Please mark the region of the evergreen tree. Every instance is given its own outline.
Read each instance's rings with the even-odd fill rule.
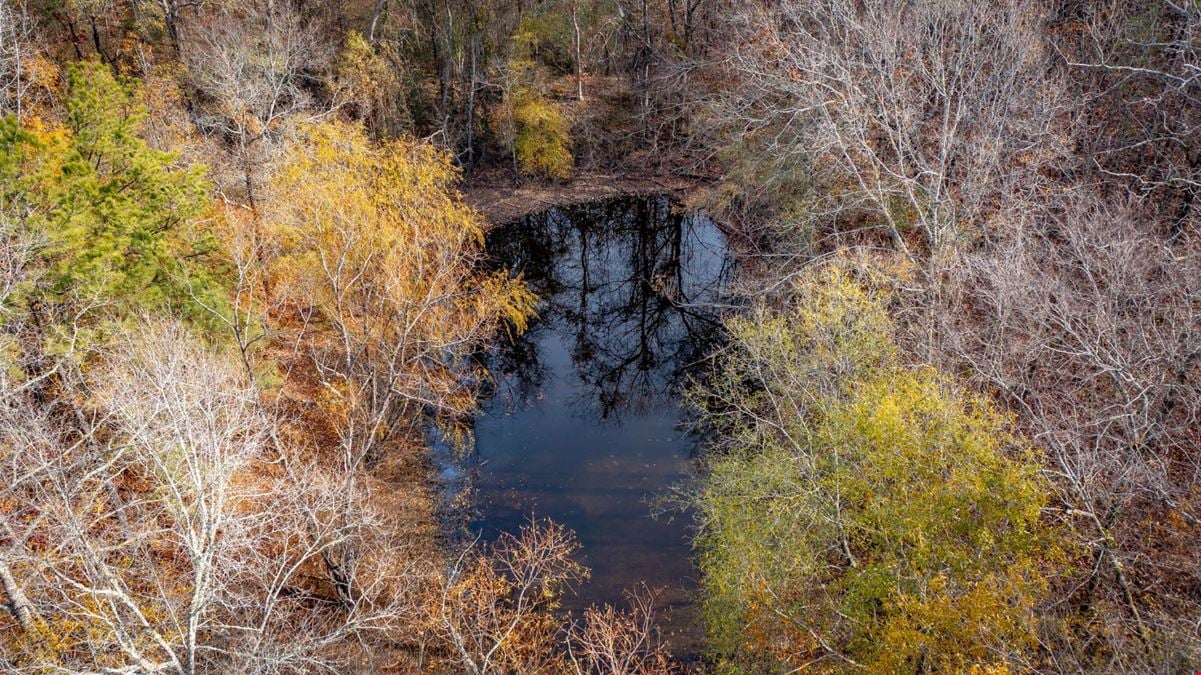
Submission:
[[[0,120],[0,207],[9,221],[36,242],[35,265],[41,272],[36,283],[27,284],[25,310],[36,312],[41,325],[64,321],[99,326],[108,320],[137,311],[167,310],[201,321],[205,315],[196,299],[211,307],[221,306],[221,296],[209,258],[211,238],[196,229],[196,222],[208,206],[208,185],[202,167],[178,168],[176,155],[151,148],[139,134],[144,115],[132,86],[114,77],[104,65],[85,61],[68,67],[66,113],[63,126],[49,127],[36,120],[21,124],[12,116]]]

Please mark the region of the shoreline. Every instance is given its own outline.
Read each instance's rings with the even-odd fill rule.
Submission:
[[[555,183],[532,179],[515,185],[510,179],[485,175],[465,180],[460,188],[466,202],[484,216],[491,227],[507,224],[533,213],[559,207],[569,206],[617,197],[664,194],[683,200],[689,195],[711,184],[711,179],[658,174],[623,174],[583,173],[566,182]]]

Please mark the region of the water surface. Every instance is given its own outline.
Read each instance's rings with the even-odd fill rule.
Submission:
[[[690,370],[702,360],[719,332],[712,307],[732,268],[721,231],[703,214],[683,214],[665,197],[623,199],[543,212],[491,232],[487,247],[498,263],[522,274],[542,300],[538,318],[525,335],[489,356],[497,386],[476,422],[475,526],[490,541],[501,531],[514,531],[532,516],[554,519],[575,531],[582,545],[581,560],[591,568],[592,576],[567,603],[572,611],[597,602],[624,603],[623,592],[643,583],[660,592],[659,605],[665,612],[665,633],[677,651],[695,651],[699,634],[692,603],[696,573],[691,564],[687,518],[652,515],[654,501],[687,475],[697,440],[681,429],[680,387]]]

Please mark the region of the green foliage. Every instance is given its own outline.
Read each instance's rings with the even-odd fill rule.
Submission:
[[[697,544],[704,581],[704,610],[715,652],[731,666],[770,670],[809,667],[836,671],[864,667],[873,672],[955,671],[1002,664],[1034,647],[1035,606],[1046,588],[1045,566],[1057,556],[1055,533],[1042,531],[1038,518],[1051,490],[1039,473],[1032,449],[1013,432],[1009,419],[931,369],[912,371],[897,365],[884,301],[835,268],[802,279],[795,305],[777,313],[761,308],[750,318],[730,322],[734,348],[722,356],[715,383],[693,394],[731,446],[710,460],[710,473],[692,496],[703,527]]]
[[[138,134],[143,116],[130,85],[118,80],[100,63],[84,62],[69,67],[65,126],[48,130],[35,121],[23,127],[12,117],[0,121],[0,184],[4,185],[0,210],[20,218],[23,228],[41,243],[36,253],[37,264],[44,272],[31,300],[51,311],[85,314],[103,307],[110,318],[138,311],[167,309],[199,321],[206,315],[194,300],[219,308],[222,296],[211,269],[203,264],[214,244],[209,237],[189,230],[208,205],[208,186],[202,168],[176,169],[174,155],[150,148]]]
[[[552,101],[530,94],[518,96],[513,112],[515,130],[514,151],[518,164],[523,171],[555,179],[568,179],[571,175],[575,161],[570,150],[570,132],[568,123],[559,106]]]
[[[518,55],[533,62],[545,65],[553,72],[564,74],[572,72],[573,57],[569,48],[573,40],[570,14],[565,12],[545,11],[524,15],[519,22],[512,39]]]

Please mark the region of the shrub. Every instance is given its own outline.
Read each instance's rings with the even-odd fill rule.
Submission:
[[[569,125],[560,108],[556,103],[537,96],[527,94],[518,98],[513,111],[515,128],[514,149],[517,162],[522,171],[555,179],[566,179],[571,176],[574,160],[570,150],[570,140]]]

